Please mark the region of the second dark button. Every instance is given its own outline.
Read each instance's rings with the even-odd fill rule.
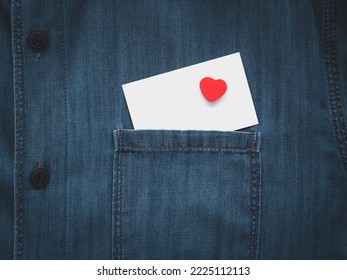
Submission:
[[[29,34],[28,39],[29,45],[35,50],[41,50],[46,46],[47,42],[47,37],[45,33],[39,30],[34,30]]]
[[[33,186],[37,188],[42,188],[46,186],[48,184],[49,180],[49,174],[48,170],[42,167],[38,167],[32,171],[30,177],[30,181]]]

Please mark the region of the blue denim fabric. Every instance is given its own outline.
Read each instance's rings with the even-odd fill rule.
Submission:
[[[336,0],[256,1],[146,0],[134,1],[0,0],[0,259],[307,259],[347,259],[347,128],[346,124],[347,52],[347,2]],[[199,131],[137,131],[133,129],[121,85],[133,81],[240,51],[260,124],[237,132]],[[45,188],[35,190],[29,181],[30,173],[39,165],[50,171],[50,181]],[[28,45],[28,34],[37,28],[47,34],[47,46],[37,53]]]

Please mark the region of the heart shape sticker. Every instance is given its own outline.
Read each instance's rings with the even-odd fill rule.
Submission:
[[[200,82],[200,89],[203,95],[209,102],[213,102],[217,100],[223,96],[227,89],[227,85],[225,81],[221,79],[216,80],[210,77],[204,77]]]

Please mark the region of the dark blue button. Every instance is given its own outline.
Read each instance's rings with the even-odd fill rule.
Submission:
[[[45,187],[48,183],[50,178],[48,170],[43,167],[38,167],[31,172],[30,179],[31,184],[36,188],[41,188]]]
[[[47,42],[47,37],[45,33],[39,30],[35,30],[31,32],[28,37],[28,41],[29,45],[33,48],[34,51],[40,51],[46,46]]]

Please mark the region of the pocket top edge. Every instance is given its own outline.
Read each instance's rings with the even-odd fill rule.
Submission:
[[[260,146],[260,137],[261,133],[256,131],[249,131],[245,132],[235,131],[206,131],[184,130],[138,130],[118,128],[119,129],[113,131],[115,147],[118,151],[189,151],[215,151],[238,152],[246,153],[259,152]]]

